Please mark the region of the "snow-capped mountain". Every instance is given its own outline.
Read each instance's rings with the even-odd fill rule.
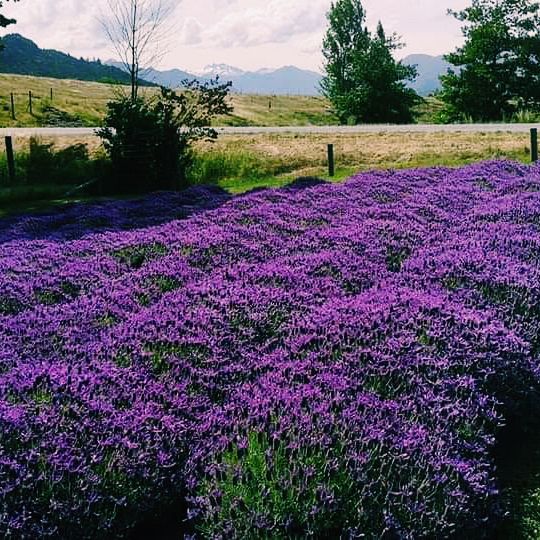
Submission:
[[[245,71],[239,68],[226,64],[220,63],[222,64],[211,64],[204,67],[202,71],[198,72],[197,75],[207,78],[212,78],[219,74],[219,77],[224,79],[233,78],[243,75]]]

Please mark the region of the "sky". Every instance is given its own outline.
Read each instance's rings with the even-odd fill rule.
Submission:
[[[201,71],[207,64],[222,63],[248,70],[295,65],[304,69],[322,71],[321,43],[327,26],[326,16],[332,0],[172,0],[173,12],[170,18],[172,29],[167,50],[158,67],[164,69],[176,67],[193,72]],[[6,2],[3,9],[3,14],[17,19],[17,23],[2,33],[17,32],[33,40],[42,48],[52,48],[87,58],[100,58],[105,60],[116,56],[102,28],[99,18],[107,15],[107,0],[22,0],[18,3]],[[387,33],[395,32],[401,36],[406,45],[397,55],[402,57],[408,54],[421,53],[436,55],[451,51],[462,42],[459,22],[446,13],[449,8],[456,10],[471,4],[468,0],[363,0],[368,26],[373,30],[378,20],[382,21]]]

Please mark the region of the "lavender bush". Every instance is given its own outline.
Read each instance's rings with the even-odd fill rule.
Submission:
[[[340,185],[301,183],[290,189],[268,190],[233,198],[216,190],[197,188],[183,195],[160,194],[137,201],[73,207],[53,215],[6,220],[0,224],[0,533],[7,538],[105,538],[126,536],[143,518],[173,504],[188,504],[186,532],[207,538],[292,537],[444,538],[457,534],[482,535],[505,511],[492,452],[504,423],[519,416],[539,389],[540,257],[540,169],[499,160],[455,169],[433,169],[359,174]]]

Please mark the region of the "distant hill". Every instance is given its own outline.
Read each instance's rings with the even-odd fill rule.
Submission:
[[[141,76],[147,81],[152,84],[174,88],[180,87],[183,80],[197,78],[194,75],[179,69],[174,69],[161,71],[152,68],[143,70]],[[110,59],[105,62],[106,65],[114,67],[125,73],[126,69],[123,63]]]
[[[87,81],[129,83],[131,79],[125,72],[115,67],[103,64],[99,60],[95,61],[74,58],[70,55],[54,50],[41,49],[32,41],[18,34],[10,34],[2,38],[5,48],[0,54],[0,73],[7,73]]]
[[[426,96],[441,88],[439,77],[447,72],[453,66],[444,60],[443,56],[432,56],[424,54],[414,54],[408,56],[403,59],[403,63],[409,65],[416,65],[418,70],[418,78],[409,86],[414,89],[421,95]]]
[[[293,66],[286,66],[281,68],[273,70],[269,70],[265,69],[253,72],[244,72],[231,78],[234,90],[244,93],[277,94],[285,94],[314,96],[320,94],[319,86],[322,76],[318,73],[311,71],[303,70]]]

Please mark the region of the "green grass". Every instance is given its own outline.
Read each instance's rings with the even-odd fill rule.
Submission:
[[[423,99],[425,100],[421,104],[416,107],[416,115],[417,113],[416,121],[420,124],[436,124],[441,123],[439,116],[443,109],[444,105],[442,101],[436,97],[429,96]]]
[[[204,537],[219,536],[221,524],[225,522],[234,524],[234,529],[243,539],[260,537],[253,531],[251,520],[254,514],[269,516],[280,525],[290,520],[292,528],[316,530],[320,537],[331,538],[356,511],[355,504],[347,501],[355,501],[353,481],[345,471],[328,469],[327,462],[334,457],[316,448],[302,448],[291,450],[285,441],[272,442],[265,434],[253,432],[248,434],[247,449],[233,447],[227,450],[219,460],[224,470],[215,485],[209,482],[201,486],[199,494],[207,496],[216,491],[220,492],[220,504],[219,517],[203,521],[199,528]],[[317,503],[321,484],[343,502],[339,513],[328,511],[313,515],[309,512]],[[291,461],[307,473],[300,482],[291,481],[290,468]],[[332,452],[338,456],[343,450],[338,443]]]

